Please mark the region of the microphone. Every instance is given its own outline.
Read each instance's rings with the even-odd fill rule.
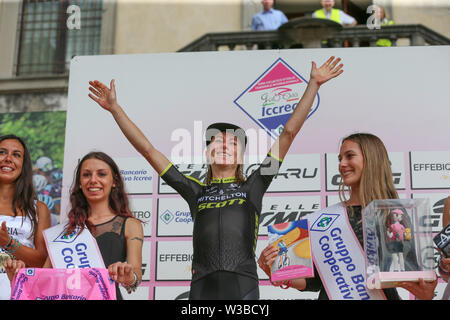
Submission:
[[[435,244],[439,252],[446,258],[450,258],[450,222],[446,227],[439,232],[433,239],[433,241]]]

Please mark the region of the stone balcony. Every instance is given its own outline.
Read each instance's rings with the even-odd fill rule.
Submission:
[[[389,39],[393,46],[397,46],[397,41],[401,39],[407,39],[406,45],[414,46],[435,45],[450,45],[450,39],[420,24],[396,25],[370,29],[365,25],[359,25],[352,27],[344,27],[330,20],[310,18],[297,18],[291,20],[276,31],[252,31],[208,33],[182,48],[178,52],[231,50],[258,50],[278,48],[282,49],[297,48],[321,48],[322,42],[327,41],[328,47],[375,47],[378,39]]]

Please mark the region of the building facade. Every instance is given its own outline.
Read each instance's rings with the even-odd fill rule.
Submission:
[[[252,16],[262,8],[259,0],[144,0],[137,1],[119,0],[49,0],[45,1],[17,0],[0,0],[0,112],[49,111],[67,109],[67,101],[68,75],[71,58],[76,55],[123,54],[174,52],[207,33],[249,31]],[[359,24],[364,24],[367,17],[366,8],[375,2],[384,6],[388,14],[398,24],[420,23],[445,36],[450,38],[449,0],[440,0],[427,2],[415,0],[343,0],[336,2],[336,7],[342,8],[357,18]],[[307,16],[320,5],[318,0],[279,0],[275,2],[277,8],[285,12],[288,18]],[[409,45],[400,41],[398,45]]]

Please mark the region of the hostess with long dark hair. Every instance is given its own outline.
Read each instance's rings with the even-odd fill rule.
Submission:
[[[118,166],[110,156],[102,152],[97,151],[86,154],[80,161],[75,171],[74,181],[71,188],[70,195],[71,208],[68,214],[68,233],[73,232],[77,226],[82,230],[87,227],[96,240],[105,265],[108,269],[111,276],[116,282],[116,295],[118,300],[123,299],[117,284],[122,284],[129,293],[137,288],[142,279],[142,258],[143,230],[141,222],[133,217],[129,207],[129,202]]]
[[[96,151],[88,153],[81,159],[76,168],[73,182],[70,192],[71,209],[68,214],[69,221],[66,226],[66,234],[70,234],[79,226],[79,234],[87,229],[91,232],[96,241],[104,263],[107,268],[112,279],[116,281],[116,296],[118,300],[123,299],[118,284],[121,284],[130,293],[135,290],[142,280],[142,258],[143,230],[141,222],[133,217],[129,208],[129,204],[123,181],[118,167],[111,157],[104,153]],[[23,266],[23,262],[7,260],[6,270],[10,279]],[[44,268],[53,268],[51,259],[47,258]]]
[[[131,211],[129,208],[129,202],[125,190],[123,181],[121,177],[119,169],[116,163],[106,154],[102,152],[90,152],[81,159],[80,162],[75,171],[74,180],[71,188],[70,197],[71,209],[68,214],[69,221],[68,224],[68,233],[72,233],[77,226],[80,226],[82,230],[86,226],[91,232],[95,232],[95,225],[88,219],[91,212],[91,207],[82,189],[81,183],[82,169],[82,163],[89,159],[96,159],[104,162],[111,168],[113,181],[113,186],[109,194],[108,201],[109,206],[116,215],[123,217],[132,217]]]
[[[22,260],[27,267],[42,267],[47,257],[47,253],[42,231],[50,226],[50,213],[46,205],[38,200],[33,185],[32,161],[24,139],[11,134],[0,137],[0,262],[0,299],[10,299],[10,283],[5,272],[4,264],[8,258]]]

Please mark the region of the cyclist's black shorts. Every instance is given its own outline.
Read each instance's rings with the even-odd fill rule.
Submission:
[[[207,275],[202,278],[192,282],[190,289],[189,299],[192,300],[259,300],[259,290],[258,281],[251,277],[244,276],[236,273],[225,271],[216,271]]]

